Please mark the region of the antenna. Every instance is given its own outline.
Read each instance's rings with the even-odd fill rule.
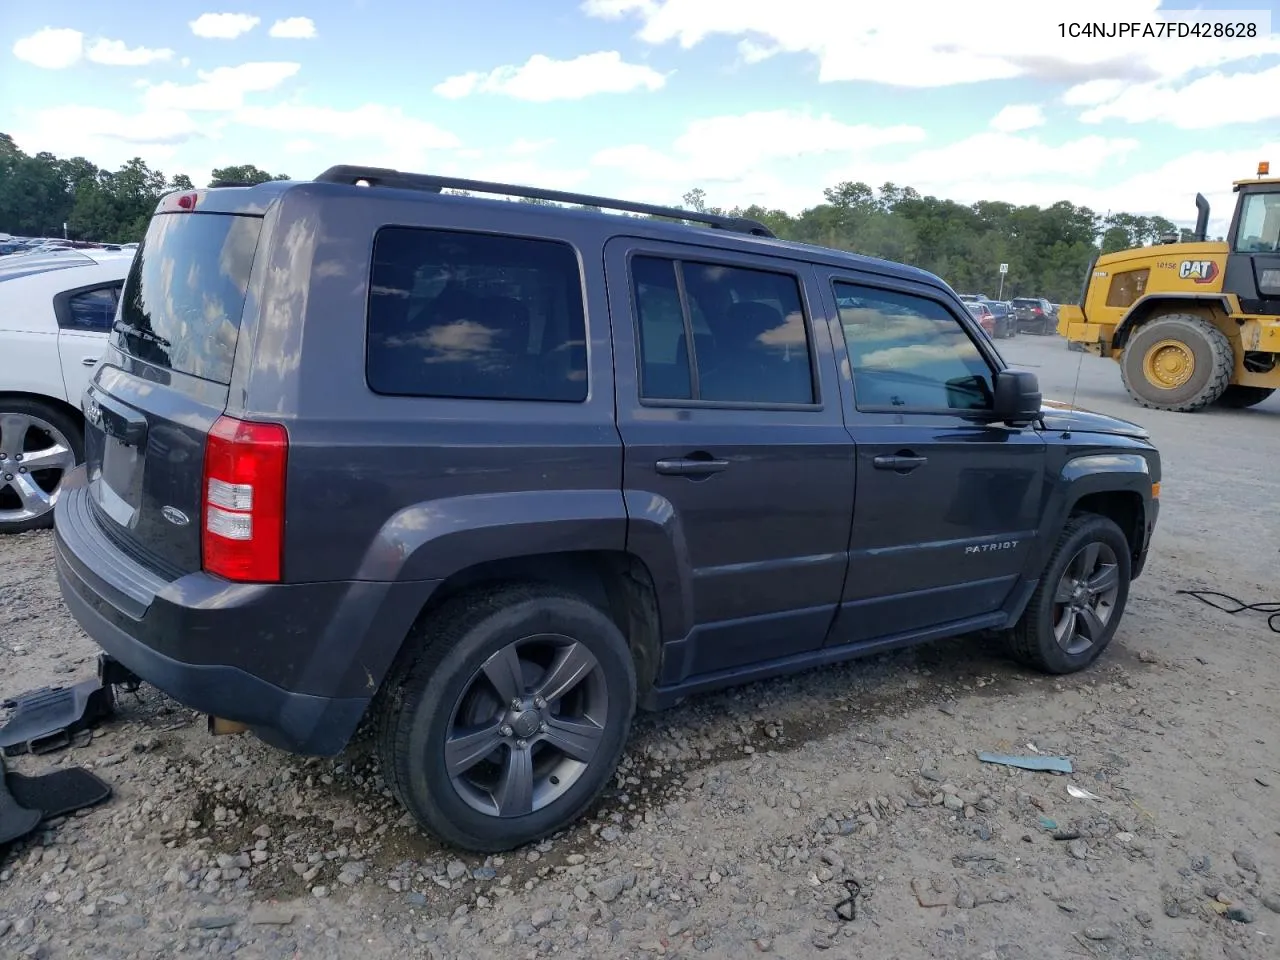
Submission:
[[[1073,415],[1077,398],[1079,381],[1083,363],[1083,358],[1086,352],[1082,343],[1079,353],[1076,375],[1069,404],[1068,413]],[[1071,434],[1070,422],[1070,418],[1068,418],[1066,427],[1062,435],[1064,439],[1070,438]]]

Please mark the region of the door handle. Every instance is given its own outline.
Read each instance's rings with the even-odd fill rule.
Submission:
[[[687,458],[658,460],[655,464],[656,472],[663,475],[682,476],[705,476],[720,472],[726,469],[729,465],[728,460]]]
[[[97,363],[99,358],[95,357],[83,357],[81,361],[82,365],[88,367],[92,367]]]
[[[874,457],[873,464],[876,469],[897,471],[905,473],[920,467],[928,462],[926,457],[901,454],[897,455],[883,455]]]

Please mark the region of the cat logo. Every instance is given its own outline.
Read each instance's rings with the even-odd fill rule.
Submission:
[[[1211,283],[1219,275],[1219,269],[1216,261],[1196,261],[1188,260],[1181,263],[1179,269],[1179,277],[1183,279],[1190,279],[1199,284]]]

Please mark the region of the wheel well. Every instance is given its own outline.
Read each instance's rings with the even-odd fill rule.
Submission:
[[[1150,321],[1166,314],[1176,314],[1196,316],[1219,327],[1230,337],[1238,332],[1223,324],[1230,315],[1223,301],[1213,298],[1154,298],[1137,304],[1116,330],[1111,345],[1113,349],[1122,348],[1137,330]]]
[[[0,402],[9,399],[21,399],[33,402],[41,403],[54,408],[72,418],[77,425],[83,430],[84,420],[82,411],[63,399],[47,395],[18,391],[0,391]]]
[[[418,615],[415,629],[443,603],[464,590],[502,582],[535,582],[556,586],[576,594],[608,615],[627,639],[631,649],[641,696],[655,682],[660,664],[661,630],[653,578],[643,560],[621,551],[579,551],[521,556],[482,563],[455,573],[437,588]]]
[[[1132,556],[1136,558],[1141,550],[1145,525],[1145,509],[1141,495],[1131,491],[1111,491],[1090,494],[1083,497],[1073,506],[1072,515],[1091,513],[1107,517],[1117,524],[1128,540]]]

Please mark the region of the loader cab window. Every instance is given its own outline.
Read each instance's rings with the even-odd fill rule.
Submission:
[[[1235,246],[1236,253],[1280,253],[1280,192],[1247,195],[1244,199]]]

